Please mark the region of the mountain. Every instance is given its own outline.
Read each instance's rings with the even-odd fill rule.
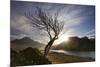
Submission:
[[[95,49],[95,39],[90,39],[87,37],[80,38],[76,37],[70,37],[68,42],[64,42],[55,46],[52,46],[52,49],[61,50],[69,50],[74,51],[72,50],[77,51],[94,51]]]
[[[25,37],[21,39],[16,39],[11,41],[11,48],[17,51],[23,50],[24,49],[28,47],[39,48],[41,48],[45,46],[44,44],[38,42],[33,40],[28,37]]]

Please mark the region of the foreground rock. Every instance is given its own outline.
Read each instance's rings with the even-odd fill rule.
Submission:
[[[19,52],[17,52],[11,49],[11,66],[21,66],[34,65],[38,65],[47,64],[51,64],[51,62],[45,57],[43,55],[37,48],[33,48],[29,47],[30,48],[27,48]]]

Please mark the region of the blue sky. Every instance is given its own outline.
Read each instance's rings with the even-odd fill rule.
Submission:
[[[79,5],[69,4],[65,4],[49,3],[44,3],[34,2],[12,1],[11,4],[11,39],[22,38],[26,36],[31,38],[32,39],[43,43],[47,43],[48,39],[49,39],[47,34],[44,31],[38,30],[35,28],[31,27],[31,26],[28,21],[28,20],[25,16],[24,14],[27,12],[29,12],[34,13],[34,12],[36,9],[36,7],[40,7],[46,10],[46,11],[51,13],[52,15],[53,13],[54,12],[58,10],[60,10],[59,15],[59,21],[64,21],[65,24],[62,33],[65,32],[61,38],[59,39],[58,38],[58,42],[60,40],[61,41],[62,39],[66,39],[71,36],[75,36],[82,37],[86,36],[90,37],[93,36],[94,38],[95,32],[95,6],[91,5]]]

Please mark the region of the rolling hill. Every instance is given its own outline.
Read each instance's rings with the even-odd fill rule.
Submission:
[[[23,50],[24,49],[28,47],[37,48],[43,48],[45,45],[36,41],[33,40],[28,37],[25,37],[21,39],[16,39],[11,41],[11,48],[17,51]]]

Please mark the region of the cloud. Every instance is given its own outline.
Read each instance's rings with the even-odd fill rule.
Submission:
[[[95,29],[93,29],[89,31],[84,34],[88,35],[95,32]]]
[[[65,21],[66,27],[67,28],[72,27],[78,25],[82,23],[86,23],[82,21],[84,21],[84,20],[88,19],[89,16],[91,16],[92,11],[87,10],[85,6],[69,6],[71,7],[67,7],[67,9],[65,8],[63,13],[62,11],[63,15],[62,13],[62,18],[61,19]]]
[[[95,36],[95,29],[91,29],[91,30],[85,33],[84,35],[85,35],[90,38],[94,38]]]
[[[35,28],[32,27],[28,21],[28,20],[24,15],[23,17],[24,12],[29,12],[31,9],[31,12],[35,10],[34,7],[39,6],[47,10],[52,13],[56,10],[53,8],[58,8],[56,9],[62,8],[60,13],[59,14],[59,21],[65,21],[65,25],[63,31],[61,32],[67,32],[67,34],[72,35],[70,34],[74,34],[75,29],[74,26],[78,26],[79,24],[83,23],[83,21],[87,19],[87,17],[91,15],[92,12],[90,13],[91,12],[86,9],[86,6],[69,5],[62,5],[56,4],[52,4],[46,3],[48,4],[44,3],[45,4],[39,3],[34,3],[26,2],[22,4],[17,2],[17,5],[14,4],[10,5],[14,7],[11,9],[12,14],[11,12],[11,37],[17,38],[21,38],[22,37],[27,36],[34,40],[41,41],[39,42],[47,43],[49,40],[48,35],[45,31],[39,30]],[[87,33],[89,33],[88,31]]]

